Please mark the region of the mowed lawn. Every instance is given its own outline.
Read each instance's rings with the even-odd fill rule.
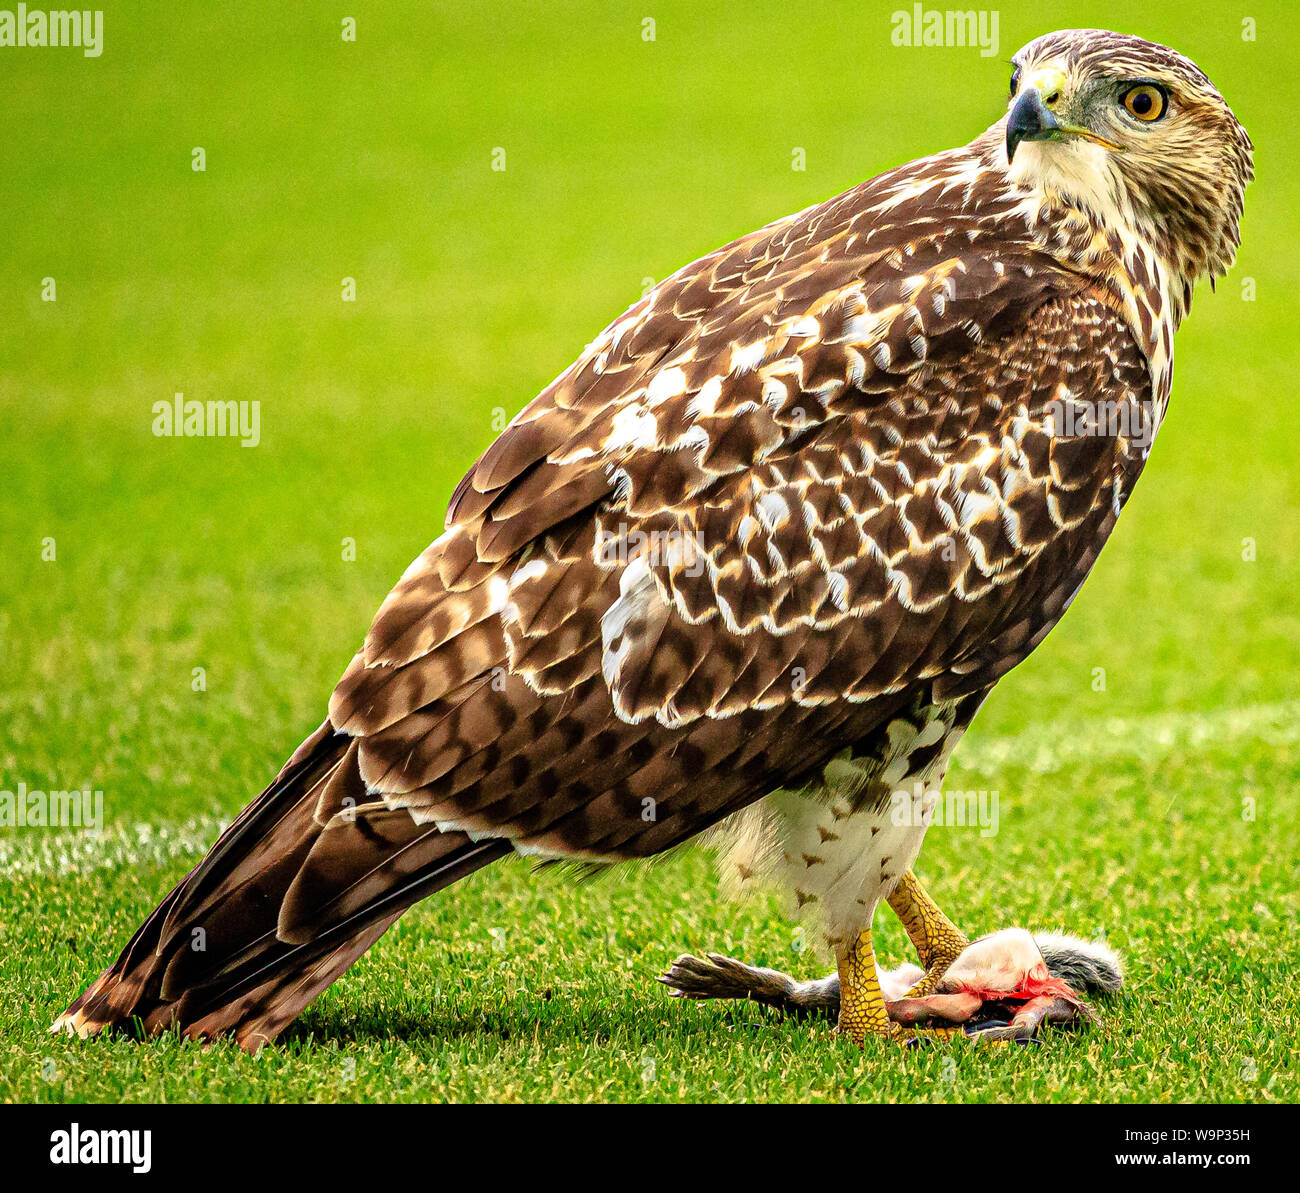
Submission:
[[[1298,18],[1276,1],[1255,6],[1257,40],[1243,40],[1240,19],[1172,2],[1001,9],[998,52],[892,47],[889,4],[532,3],[349,4],[358,40],[343,42],[339,16],[236,2],[204,14],[159,3],[107,10],[101,58],[68,49],[0,50],[6,129],[0,140],[0,789],[102,789],[105,831],[0,828],[0,1100],[47,1101],[529,1100],[1294,1101],[1300,1092],[1297,857],[1300,844],[1300,501],[1293,262],[1300,251],[1294,70]],[[1129,960],[1127,993],[1105,1007],[1106,1029],[1049,1035],[1041,1047],[851,1048],[819,1024],[783,1022],[753,1007],[675,1003],[652,979],[679,951],[715,949],[810,976],[828,965],[774,900],[729,904],[702,850],[583,884],[512,861],[417,906],[278,1042],[253,1059],[233,1048],[47,1037],[44,1027],[115,955],[137,924],[311,729],[389,586],[439,530],[450,488],[501,425],[649,283],[720,243],[902,161],[968,140],[1001,114],[1011,54],[1050,18],[1063,24],[1112,26],[1174,44],[1197,59],[1234,104],[1259,149],[1238,267],[1213,294],[1204,286],[1180,336],[1173,406],[1141,485],[1083,594],[1045,646],[1000,685],[962,747],[946,787],[997,792],[998,829],[934,828],[917,868],[943,906],[971,933],[1011,924],[1104,934]],[[260,442],[154,436],[154,404],[185,398],[260,403]],[[907,941],[886,911],[878,919],[883,955],[901,961]]]

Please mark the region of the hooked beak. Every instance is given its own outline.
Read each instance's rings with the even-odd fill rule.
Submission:
[[[1006,147],[1008,164],[1012,163],[1019,144],[1025,140],[1041,140],[1050,139],[1061,132],[1060,124],[1046,106],[1038,89],[1030,86],[1022,92],[1011,107],[1006,120]]]
[[[1024,89],[1014,102],[1006,118],[1006,147],[1008,164],[1012,163],[1018,146],[1023,141],[1053,140],[1068,136],[1078,136],[1112,150],[1122,150],[1122,146],[1084,127],[1061,124],[1047,107],[1038,88],[1031,86]]]

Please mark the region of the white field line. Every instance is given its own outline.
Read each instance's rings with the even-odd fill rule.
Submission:
[[[1206,712],[1174,712],[1137,718],[1110,717],[1036,725],[1014,735],[981,738],[977,730],[959,745],[953,755],[954,765],[980,774],[994,774],[1011,763],[1038,772],[1050,772],[1077,763],[1105,759],[1161,757],[1176,753],[1198,754],[1216,746],[1251,741],[1273,746],[1300,744],[1300,699]]]
[[[980,738],[977,732],[961,744],[953,759],[964,771],[992,775],[1010,763],[1046,773],[1072,764],[1130,757],[1154,757],[1201,752],[1209,748],[1251,741],[1274,746],[1300,744],[1300,700],[1199,713],[1168,713],[1148,717],[1094,719],[1037,726],[1015,735]],[[211,815],[173,821],[108,826],[98,835],[30,829],[11,831],[0,842],[0,879],[88,874],[98,870],[161,864],[201,856],[230,822]]]
[[[37,875],[84,875],[98,870],[147,865],[159,866],[178,858],[200,857],[231,821],[213,816],[198,816],[181,821],[139,822],[126,827],[115,825],[107,827],[97,834],[73,831],[53,831],[29,828],[14,831],[0,842],[0,880]]]

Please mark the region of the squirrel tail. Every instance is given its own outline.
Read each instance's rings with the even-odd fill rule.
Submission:
[[[1086,940],[1062,933],[1036,933],[1034,938],[1053,977],[1062,979],[1080,993],[1095,995],[1113,994],[1121,988],[1123,981],[1123,966],[1119,955],[1102,942]]]

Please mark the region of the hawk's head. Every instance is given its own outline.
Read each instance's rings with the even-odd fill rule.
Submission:
[[[1208,273],[1212,279],[1226,273],[1236,256],[1245,185],[1253,178],[1251,141],[1222,96],[1192,60],[1166,47],[1131,36],[1101,30],[1068,30],[1045,35],[1022,48],[1013,58],[1009,105],[1004,125],[1008,170],[1014,181],[1048,192],[1083,210],[1101,227],[1127,226],[1157,251],[1174,275],[1189,284]]]

